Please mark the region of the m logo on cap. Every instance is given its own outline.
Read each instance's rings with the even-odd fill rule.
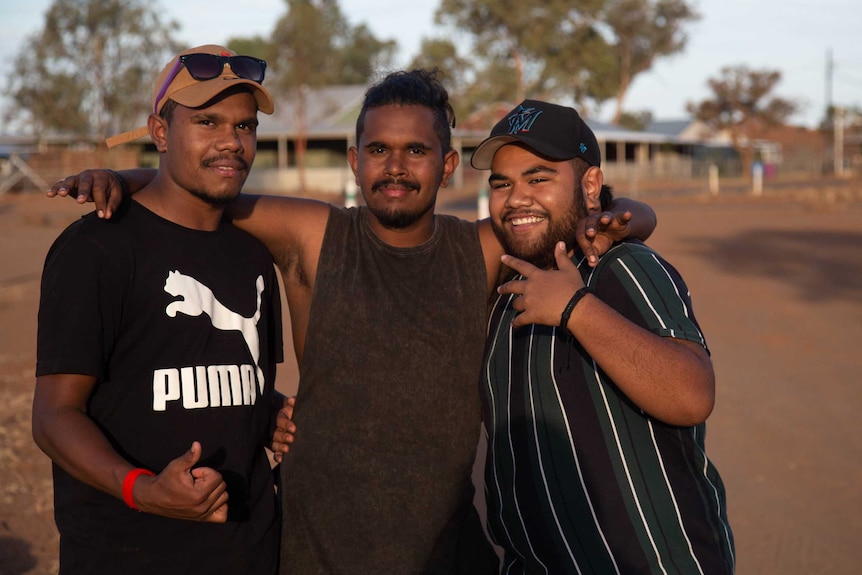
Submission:
[[[519,106],[517,111],[508,117],[509,129],[508,134],[514,135],[520,132],[529,132],[533,124],[542,112],[541,110],[537,110],[534,108],[524,108],[523,106]]]

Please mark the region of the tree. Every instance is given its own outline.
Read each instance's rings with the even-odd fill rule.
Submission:
[[[273,85],[296,102],[296,124],[299,132],[296,139],[296,155],[301,189],[305,190],[305,154],[307,143],[307,97],[310,89],[333,84],[367,82],[377,67],[390,65],[396,46],[395,41],[378,41],[363,24],[352,29],[343,17],[336,0],[286,0],[288,12],[277,21],[270,41],[273,49],[270,61],[273,72]]]
[[[752,146],[764,128],[782,124],[798,110],[798,103],[771,95],[781,78],[781,72],[773,70],[753,70],[744,65],[721,68],[719,77],[709,79],[708,84],[713,93],[712,98],[696,103],[687,103],[687,110],[696,118],[716,132],[726,131],[730,134],[732,145],[742,158],[745,172],[750,178],[754,150]]]
[[[645,110],[634,112],[623,112],[620,117],[618,125],[632,130],[643,131],[652,123],[653,119],[652,112]]]
[[[674,54],[683,50],[688,39],[683,30],[683,25],[700,17],[682,0],[608,0],[602,12],[601,20],[608,29],[612,38],[609,43],[616,70],[615,109],[612,123],[620,125],[623,113],[623,102],[636,76],[650,69],[657,58]]]
[[[226,44],[229,49],[240,55],[246,55],[256,57],[271,62],[275,55],[275,48],[270,40],[260,35],[248,37],[231,37]],[[267,71],[267,77],[273,75],[269,69]]]
[[[682,25],[699,17],[683,0],[548,0],[538,3],[526,3],[515,0],[443,0],[435,14],[435,22],[467,33],[472,37],[473,85],[463,91],[486,104],[499,100],[501,87],[513,87],[505,94],[505,101],[519,101],[525,97],[553,99],[565,102],[573,100],[583,115],[589,115],[591,109],[612,98],[617,103],[613,123],[622,123],[624,99],[637,75],[649,70],[656,59],[682,51],[687,41]]]
[[[472,62],[466,58],[459,56],[457,49],[450,39],[431,39],[427,38],[422,40],[420,51],[413,59],[408,66],[409,69],[438,69],[440,73],[440,79],[448,91],[453,97],[451,102],[455,111],[456,118],[463,118],[472,108],[465,94],[471,83],[470,79],[474,73]]]
[[[132,129],[140,124],[142,112],[152,106],[152,83],[162,66],[179,49],[170,34],[179,27],[175,22],[162,22],[152,3],[144,0],[55,0],[47,12],[43,29],[30,37],[16,57],[6,94],[12,103],[7,118],[29,127],[35,134],[52,133],[94,136],[101,140],[108,134]]]
[[[594,57],[596,49],[604,43],[603,38],[594,31],[591,24],[597,17],[602,0],[582,0],[574,6],[572,0],[549,0],[539,3],[526,3],[515,0],[442,0],[435,14],[435,23],[452,26],[471,35],[473,39],[470,57],[476,62],[473,91],[484,92],[487,96],[486,102],[494,102],[498,97],[500,84],[513,87],[504,94],[505,101],[516,102],[528,97],[545,97],[574,98],[580,102],[592,92],[586,81],[606,62]]]

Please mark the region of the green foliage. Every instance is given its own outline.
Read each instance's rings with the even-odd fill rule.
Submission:
[[[528,96],[554,95],[560,97],[573,96],[581,88],[578,76],[571,73],[573,68],[589,67],[587,54],[592,49],[583,50],[577,41],[588,36],[587,30],[596,12],[597,2],[586,1],[574,3],[568,0],[550,0],[540,3],[525,3],[514,0],[442,0],[434,18],[437,23],[453,27],[472,36],[472,47],[470,58],[474,61],[475,83],[467,92],[486,91],[495,92],[494,87],[485,83],[488,79],[514,85],[514,89],[506,94],[504,101],[516,102]]]
[[[470,80],[473,75],[473,68],[470,60],[459,55],[456,46],[448,39],[423,39],[420,51],[408,65],[408,69],[437,69],[440,73],[440,79],[450,94],[459,96],[451,100],[457,119],[461,120],[474,108],[473,103],[468,94],[468,89],[473,85]]]
[[[472,39],[470,76],[471,82],[454,95],[456,100],[466,97],[476,106],[499,101],[514,103],[526,97],[550,99],[564,103],[573,102],[585,113],[591,107],[614,97],[617,104],[616,121],[622,117],[622,102],[636,75],[648,70],[656,58],[682,51],[686,41],[683,24],[698,17],[682,0],[549,0],[539,3],[526,3],[515,0],[442,0],[435,14],[435,22],[465,33]]]
[[[313,88],[326,85],[366,83],[378,69],[391,65],[397,45],[395,41],[379,41],[364,24],[352,28],[341,13],[337,0],[286,0],[288,11],[277,21],[270,43],[274,47],[273,56],[270,60],[277,88],[285,92],[290,92],[304,86]]]
[[[162,22],[152,3],[141,0],[54,0],[46,15],[43,29],[29,38],[15,58],[14,71],[5,91],[12,104],[6,115],[8,120],[29,128],[36,134],[49,133],[85,135],[103,138],[109,133],[121,132],[138,126],[143,113],[152,105],[152,84],[158,72],[178,49],[171,36],[178,24]]]
[[[251,37],[233,37],[229,39],[226,45],[229,49],[240,55],[245,55],[252,56],[266,60],[269,67],[269,62],[274,58],[275,52],[275,48],[271,41],[259,35]],[[271,73],[267,71],[267,77]]]
[[[641,131],[645,130],[651,123],[653,119],[652,112],[645,110],[635,112],[623,112],[620,117],[618,124],[621,126],[632,130]]]
[[[619,124],[623,113],[623,101],[636,76],[649,70],[657,58],[668,56],[682,51],[688,41],[682,26],[700,17],[682,0],[608,0],[602,12],[602,18],[613,38],[610,44],[610,51],[614,60],[614,78],[616,85],[615,93],[616,107],[613,122]]]

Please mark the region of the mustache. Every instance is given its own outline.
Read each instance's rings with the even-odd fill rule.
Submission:
[[[394,178],[383,178],[374,182],[372,186],[372,191],[376,191],[385,186],[400,186],[412,191],[420,188],[419,184],[410,180]]]
[[[204,159],[201,164],[205,167],[209,167],[218,162],[226,161],[240,164],[243,170],[248,171],[249,166],[245,159],[238,155],[230,154],[221,154],[216,156]]]

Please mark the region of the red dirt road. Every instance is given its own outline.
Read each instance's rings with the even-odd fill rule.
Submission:
[[[862,339],[862,193],[856,188],[835,193],[814,189],[798,193],[765,194],[762,198],[646,198],[657,211],[660,225],[649,242],[683,273],[692,292],[695,312],[710,345],[718,379],[717,406],[708,423],[707,449],[722,474],[728,491],[730,520],[735,533],[739,575],[854,574],[862,570],[862,438],[857,417],[862,404],[862,355],[856,349]],[[30,438],[30,414],[35,356],[35,320],[42,260],[54,237],[83,210],[69,200],[47,200],[36,194],[0,197],[0,467],[0,575],[56,574],[56,534],[52,520],[50,464]],[[288,364],[278,379],[282,390],[295,386],[295,364]]]

